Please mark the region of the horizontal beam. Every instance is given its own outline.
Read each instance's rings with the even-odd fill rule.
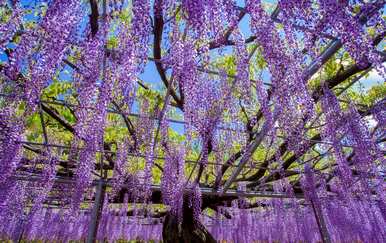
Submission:
[[[25,145],[31,145],[47,147],[52,147],[64,149],[72,149],[73,147],[65,145],[56,144],[48,143],[31,142],[27,141],[15,141],[18,143]],[[128,156],[133,157],[137,157],[146,158],[147,156],[143,154],[135,153],[128,153]],[[96,150],[96,152],[103,153],[112,154],[116,154],[116,152],[108,150]],[[258,168],[264,168],[269,169],[269,168],[258,166],[248,166],[247,168],[255,169]],[[155,156],[153,156],[154,159],[163,160],[165,160],[165,157]],[[220,163],[208,162],[208,165],[224,165]],[[198,161],[189,160],[185,160],[185,163],[195,163]],[[32,150],[35,148],[29,147],[26,149]],[[231,167],[235,167],[237,165],[230,165]],[[82,149],[81,147],[77,147],[78,150]]]
[[[70,107],[75,108],[80,107],[84,109],[96,110],[96,107],[90,106],[83,106],[79,105],[71,104],[67,102],[58,100],[53,101],[43,100],[38,101],[44,104],[57,105],[66,107]],[[122,112],[112,109],[106,109],[107,113],[117,114],[121,115],[126,116],[141,118],[146,118],[154,120],[159,120],[159,118],[158,117],[146,116],[140,114],[134,113]],[[238,132],[246,132],[242,129],[238,129],[222,126],[218,126],[217,128],[221,130],[224,130]],[[184,125],[186,122],[182,120],[179,120],[167,118],[165,120],[172,123]],[[14,95],[12,95],[0,93],[0,97],[14,97]]]
[[[287,195],[289,194],[272,192],[254,191],[228,190],[225,194],[221,190],[215,191],[209,187],[200,187],[201,195],[218,196],[223,196],[246,197],[252,197],[275,198],[294,198],[303,199],[305,195],[301,194],[296,194],[292,196]],[[29,181],[38,181],[42,179],[41,177],[37,176],[14,176],[14,178],[18,180]],[[72,184],[76,181],[71,179],[60,177],[56,177],[55,182],[63,184]],[[151,191],[161,191],[161,185],[151,185]],[[102,180],[103,185],[110,187],[112,186],[112,180]],[[97,186],[101,180],[95,180],[92,182],[92,186]],[[184,190],[188,192],[194,189],[186,187]],[[122,188],[129,188],[128,184],[123,186]],[[142,184],[138,184],[139,187]]]

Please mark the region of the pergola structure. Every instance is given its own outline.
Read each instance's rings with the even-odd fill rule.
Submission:
[[[288,136],[271,133],[271,125],[264,116],[262,108],[255,113],[254,125],[247,117],[246,128],[234,127],[223,124],[217,124],[215,129],[248,135],[245,147],[236,152],[225,161],[208,161],[202,164],[202,154],[195,160],[185,160],[186,179],[184,183],[183,193],[191,194],[194,189],[191,185],[198,185],[203,202],[201,206],[214,209],[229,202],[245,198],[267,198],[282,199],[286,198],[300,200],[304,205],[309,204],[314,213],[322,242],[332,242],[326,224],[321,205],[310,200],[310,196],[304,195],[300,181],[293,183],[294,194],[276,192],[272,187],[264,187],[270,183],[292,176],[302,176],[306,173],[302,168],[307,165],[320,174],[328,171],[330,182],[337,174],[337,165],[326,165],[318,168],[314,166],[332,153],[333,142],[326,141],[320,133],[315,133],[310,137],[304,136],[301,140],[306,142],[301,152],[290,153]],[[140,158],[164,161],[166,156],[154,154],[157,142],[160,138],[162,122],[186,125],[185,121],[165,117],[166,110],[174,108],[184,110],[182,95],[173,82],[173,77],[165,68],[167,64],[162,48],[164,28],[168,21],[154,10],[152,21],[153,31],[152,55],[146,58],[149,62],[153,62],[164,85],[164,96],[159,92],[162,103],[157,106],[162,108],[151,116],[123,109],[119,103],[113,100],[106,107],[106,115],[120,116],[127,129],[129,136],[135,137],[137,128],[131,119],[142,119],[153,120],[154,126],[151,153],[139,149],[127,152],[128,158]],[[34,141],[32,138],[14,141],[23,145],[23,150],[44,157],[48,151],[56,151],[59,158],[62,152],[80,151],[86,147],[64,144],[56,144],[50,137],[47,125],[47,119],[54,120],[60,127],[75,135],[76,129],[58,110],[67,109],[71,112],[82,109],[91,110],[97,107],[89,107],[54,98],[49,99],[39,98],[35,112],[39,115],[43,141]],[[96,154],[92,172],[91,186],[93,195],[88,197],[90,220],[88,227],[87,242],[94,242],[97,236],[98,228],[109,188],[115,188],[115,162],[118,151],[103,139],[99,148],[95,150]],[[323,87],[333,90],[338,87],[334,95],[338,97],[368,74],[373,67],[371,63],[361,65],[354,63],[324,80],[312,90],[310,95],[316,104],[325,95]],[[333,60],[334,56],[343,46],[342,40],[328,33],[321,32],[319,36],[330,41],[302,72],[302,76],[306,81],[312,78],[327,62]],[[57,185],[76,185],[78,161],[70,160],[63,161],[59,160],[57,164],[53,188]],[[96,34],[108,17],[108,5],[116,2],[89,0],[91,12],[89,22],[91,33]],[[39,182],[43,175],[38,162],[32,162],[27,158],[23,158],[12,178],[20,181]],[[230,38],[237,25],[233,25],[225,29],[219,42],[214,40],[208,44],[209,50],[236,45],[235,40]],[[109,198],[107,202],[111,204],[124,204],[124,194],[132,191],[134,185],[140,187],[127,179],[120,187],[117,196]],[[238,75],[225,73],[221,70],[216,70],[208,65],[196,66],[199,72],[218,77],[225,77],[230,80],[239,79]],[[144,201],[162,203],[162,184],[150,184],[151,195]],[[358,17],[360,24],[366,24],[367,19],[385,6],[378,4],[371,5],[372,10],[366,12]],[[219,169],[213,181],[209,182],[201,178],[210,165]],[[265,159],[257,164],[253,164],[253,155],[261,146],[266,150]],[[79,64],[67,58],[63,58],[62,63],[76,73],[82,70]],[[281,9],[278,4],[269,18],[275,23],[286,24],[280,17]],[[355,154],[356,145],[346,141],[340,144],[343,148],[352,149],[346,158],[349,163]],[[106,47],[103,54],[103,78],[107,70],[106,60],[114,55],[114,51]],[[308,121],[308,130],[321,126],[318,122],[322,115],[321,113]],[[238,7],[238,23],[244,19],[250,10],[245,7]],[[43,203],[48,207],[63,207],[62,203],[48,198]],[[272,142],[268,143],[272,137],[283,142],[278,145],[276,153],[271,153]],[[292,28],[305,33],[314,31],[301,24],[294,24]],[[136,77],[138,89],[151,90],[148,84]],[[372,40],[375,46],[383,41],[385,34],[384,30]],[[372,106],[357,110],[364,117],[372,114]],[[264,82],[269,97],[274,91],[274,85],[270,82]],[[4,92],[0,95],[3,100],[14,98],[15,94]],[[384,144],[386,137],[381,131],[375,143]],[[257,37],[253,35],[244,40],[245,44],[256,42]],[[164,173],[165,164],[154,162],[157,169]],[[249,60],[258,50],[257,43],[249,52]],[[364,172],[352,170],[353,176],[362,177]],[[279,166],[272,166],[278,157],[284,160]],[[146,177],[136,181],[146,188]],[[11,57],[13,49],[8,47],[4,53]],[[315,150],[315,146],[325,146],[323,153]],[[336,197],[330,189],[325,197]],[[279,115],[273,112],[272,119],[275,123]],[[211,154],[213,147],[209,144],[206,153]],[[374,135],[384,123],[374,128]],[[376,104],[385,104],[385,97]],[[368,178],[374,178],[375,174],[367,173]],[[8,68],[4,65],[0,67],[2,72]],[[316,151],[317,155],[313,156],[308,151]],[[167,212],[162,212],[158,217],[164,217]],[[157,9],[156,4],[161,1],[155,1],[153,9]],[[174,16],[181,10],[179,6]],[[383,63],[386,56],[382,53]],[[22,232],[19,239],[24,238]],[[242,188],[236,188],[239,184]]]

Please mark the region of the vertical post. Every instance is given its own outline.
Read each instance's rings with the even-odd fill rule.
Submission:
[[[103,179],[99,179],[96,189],[96,194],[94,203],[92,211],[90,216],[91,218],[88,230],[87,241],[85,242],[89,243],[93,243],[96,242],[97,230],[98,230],[99,222],[100,217],[103,206],[103,204],[105,193],[106,186]]]
[[[310,200],[316,220],[319,230],[321,237],[323,243],[331,243],[331,241],[327,228],[323,215],[322,209],[319,204],[315,205],[316,204],[312,201],[314,200]]]
[[[331,243],[331,241],[327,228],[323,215],[321,203],[320,202],[317,193],[315,189],[315,182],[313,170],[311,168],[309,164],[305,164],[304,169],[305,177],[304,190],[305,196],[311,204],[315,217],[321,237],[322,242],[325,243]]]
[[[22,218],[19,223],[21,226],[20,232],[17,242],[20,243],[21,243],[23,239],[24,229],[24,222],[23,218]]]
[[[86,243],[92,243],[96,242],[97,233],[101,214],[102,213],[103,205],[106,189],[105,177],[103,175],[103,168],[104,146],[104,140],[102,135],[101,143],[100,164],[100,176],[101,178],[98,182],[96,189],[96,193],[93,208],[90,217],[90,221]],[[102,21],[105,22],[106,20],[106,12],[107,0],[103,0],[102,4],[103,12],[102,17]],[[104,50],[103,67],[103,80],[105,76],[106,58],[106,50]]]
[[[101,147],[102,147],[100,155],[100,174],[101,178],[98,182],[98,183],[96,187],[96,191],[94,203],[92,211],[90,217],[90,222],[88,230],[87,241],[85,242],[89,243],[93,243],[96,242],[96,237],[97,235],[100,218],[102,212],[105,195],[106,190],[106,186],[105,179],[108,175],[106,173],[104,177],[103,175],[104,170],[103,169],[103,164],[104,150],[103,146],[104,140],[102,135]]]

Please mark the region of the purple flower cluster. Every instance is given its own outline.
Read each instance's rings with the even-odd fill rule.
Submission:
[[[340,179],[342,183],[342,187],[339,187],[343,190],[347,190],[350,186],[353,181],[352,176],[351,170],[345,156],[342,145],[340,142],[342,135],[342,125],[344,121],[338,100],[331,90],[325,87],[324,90],[324,95],[322,99],[322,106],[326,121],[326,125],[323,131],[322,136],[325,138],[322,140],[332,143],[334,157],[338,166],[339,179]]]
[[[0,169],[1,173],[0,178],[0,185],[6,182],[9,178],[14,173],[18,166],[20,162],[22,155],[22,145],[18,142],[23,139],[24,125],[18,117],[16,113],[16,107],[12,106],[8,106],[6,107],[1,107],[0,110]]]
[[[182,222],[182,213],[184,188],[185,184],[184,167],[185,155],[184,148],[177,145],[172,147],[171,147],[166,156],[164,168],[161,181],[161,189],[163,201],[165,205],[169,205],[173,214]]]
[[[235,47],[236,67],[238,87],[242,93],[244,99],[249,100],[251,95],[250,91],[251,87],[251,84],[249,74],[249,54],[246,47],[244,38],[243,37],[239,30],[235,30],[233,33],[235,37],[235,43],[236,43]]]
[[[129,146],[127,138],[124,142],[118,145],[116,158],[114,168],[113,178],[115,179],[113,187],[113,194],[117,194],[121,188],[124,184],[127,176],[127,167],[128,158]]]
[[[136,67],[137,71],[141,71],[143,67],[144,62],[147,60],[148,44],[151,31],[151,20],[149,15],[150,11],[150,2],[146,0],[134,0],[132,9],[133,13],[133,16],[131,24],[131,37],[134,41],[135,51],[136,56],[138,59],[138,63],[136,63]]]
[[[188,22],[192,27],[194,29],[199,33],[202,33],[205,29],[203,28],[207,25],[206,22],[206,4],[207,1],[203,0],[196,0],[198,1],[192,0],[183,0],[182,3],[183,8],[186,12],[187,14],[187,18]]]
[[[0,23],[0,50],[4,50],[6,46],[13,36],[14,36],[18,29],[20,24],[21,24],[21,17],[23,12],[18,2],[16,5],[13,10],[10,18],[8,22],[4,23]],[[3,7],[3,4],[0,4],[1,7]]]
[[[232,220],[223,218],[215,219],[208,217],[204,219],[204,223],[217,240],[221,241],[248,242],[258,241],[287,242],[321,242],[319,231],[314,214],[311,208],[304,205],[297,208],[292,208],[285,200],[282,208],[281,217],[278,217],[278,209],[270,202],[267,200],[261,202],[261,206],[254,210],[250,209],[235,209],[223,208],[221,211],[233,214]],[[332,242],[352,242],[356,241],[371,242],[383,242],[382,234],[376,233],[380,226],[384,224],[379,211],[376,207],[359,202],[355,202],[351,205],[343,205],[338,201],[331,200],[323,204],[328,228]],[[364,214],[371,211],[370,215]],[[363,224],[357,223],[362,222]],[[283,225],[283,227],[278,226]]]
[[[23,60],[27,57],[30,71],[25,84],[25,95],[27,103],[32,110],[36,108],[42,89],[46,86],[48,82],[54,75],[57,67],[61,62],[65,54],[70,43],[70,38],[72,31],[79,21],[81,16],[77,11],[80,6],[79,1],[62,1],[56,0],[49,7],[46,14],[37,30],[30,30],[23,34],[22,39],[15,53],[11,59],[10,75],[14,78],[16,65],[16,70],[21,71],[23,67]],[[31,55],[36,51],[32,49],[38,42],[41,47],[36,60],[30,59]],[[38,39],[36,35],[37,32],[40,34]]]
[[[237,11],[236,5],[234,0],[182,0],[182,9],[185,13],[185,17],[188,25],[190,26],[193,31],[194,36],[199,39],[214,38],[217,40],[218,44],[222,43],[223,39],[222,40],[221,36],[226,29],[224,28],[229,27],[233,28],[237,23]]]
[[[371,61],[377,63],[379,63],[373,59],[378,57],[374,53],[374,48],[370,37],[363,29],[360,22],[359,18],[355,18],[350,11],[350,7],[348,2],[337,2],[333,0],[326,1],[319,1],[321,9],[325,14],[326,21],[332,29],[337,34],[347,50],[351,56],[358,64],[363,66],[367,65]]]
[[[275,24],[262,7],[260,1],[247,1],[247,9],[251,16],[251,28],[256,37],[257,44],[262,47],[262,54],[267,64],[268,69],[272,76],[273,96],[274,114],[276,112],[281,131],[285,134],[292,140],[290,144],[295,145],[301,143],[304,136],[304,123],[314,115],[314,102],[307,88],[307,80],[302,73],[303,67],[299,54],[300,50],[297,48],[292,48],[298,52],[291,51],[281,37],[279,31],[275,28]],[[266,119],[269,123],[273,122],[273,115],[269,112],[261,84],[258,87],[259,99]],[[301,149],[295,146],[290,149],[297,152]]]
[[[7,235],[11,240],[17,240],[20,233],[23,229],[23,227],[26,217],[24,210],[27,202],[28,193],[27,188],[27,182],[19,181],[11,179],[1,185],[1,191],[0,197],[2,201],[0,213],[0,218],[2,223],[1,227],[2,227],[1,231],[3,235]]]
[[[37,182],[35,186],[39,188],[35,191],[36,195],[32,200],[32,206],[28,213],[28,217],[26,220],[27,225],[32,223],[35,217],[40,217],[39,213],[42,209],[47,198],[53,187],[55,179],[56,173],[56,168],[58,161],[58,159],[51,155],[49,155],[42,172],[41,180]]]
[[[118,89],[116,89],[114,94],[117,98],[121,95],[125,104],[127,105],[127,110],[129,110],[132,104],[135,90],[135,79],[137,68],[137,62],[136,64],[138,54],[137,53],[139,50],[135,48],[134,43],[130,35],[130,31],[126,25],[122,25],[118,36],[119,38],[119,46],[118,55],[111,63],[113,71],[113,77],[116,81]]]
[[[72,201],[72,206],[74,211],[78,210],[79,206],[83,199],[83,194],[90,183],[92,179],[92,171],[95,166],[97,150],[104,151],[103,137],[108,106],[111,101],[112,90],[114,82],[108,72],[104,73],[102,82],[98,85],[102,67],[100,64],[104,62],[105,51],[104,48],[105,39],[108,31],[109,22],[105,21],[97,37],[93,37],[84,43],[83,49],[82,64],[80,71],[77,75],[77,83],[75,84],[78,88],[78,100],[81,105],[75,112],[77,119],[77,123],[75,126],[75,131],[76,135],[74,147],[82,146],[79,156],[79,164],[76,171],[76,183],[73,194]],[[98,90],[99,92],[95,95]]]
[[[75,240],[82,241],[86,240],[90,219],[90,215],[89,211],[82,211],[79,216],[75,221],[71,222],[66,221],[65,215],[65,211],[52,208],[44,208],[38,213],[34,219],[23,231],[17,233],[22,234],[22,239],[29,240],[55,241],[59,240],[66,242]],[[106,208],[101,218],[100,225],[100,230],[98,231],[97,240],[103,240],[114,241],[131,239],[132,240],[143,240],[145,241],[154,240],[158,242],[161,240],[162,225],[160,221],[137,217],[129,218],[121,212],[112,209]],[[20,234],[13,238],[10,231],[12,223],[2,221],[0,228],[0,238],[4,240],[9,239],[20,239]]]

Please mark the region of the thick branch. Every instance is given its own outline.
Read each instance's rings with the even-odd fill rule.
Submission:
[[[57,113],[53,110],[51,109],[46,105],[42,103],[41,105],[44,112],[45,112],[49,115],[65,128],[72,133],[76,132],[75,131],[74,128]]]
[[[242,20],[246,13],[245,11],[240,11],[237,22],[233,25],[229,26],[222,36],[219,38],[209,43],[209,49],[213,49],[218,48],[225,45],[234,45],[234,42],[229,40],[229,38],[235,28],[240,21]],[[247,41],[248,40],[244,41],[247,43],[252,42],[255,38],[253,40]]]
[[[98,30],[98,21],[99,15],[98,8],[98,4],[96,0],[90,0],[91,14],[90,13],[89,18],[90,24],[92,37],[93,37],[97,34]]]
[[[160,6],[155,6],[154,9],[155,13],[154,14],[154,36],[153,55],[155,59],[161,60],[161,43],[162,39],[164,22],[162,13],[155,12],[157,11],[162,11],[162,7]],[[162,81],[166,87],[167,88],[169,88],[169,83],[166,76],[165,71],[162,65],[163,64],[159,62],[155,62],[156,67]],[[172,88],[170,92],[171,95],[177,104],[177,105],[182,111],[183,107],[183,102],[177,95],[174,89]],[[163,2],[161,1],[155,1],[154,5],[155,4],[160,4]]]
[[[133,151],[136,151],[137,145],[138,144],[137,139],[136,133],[134,127],[134,126],[130,120],[126,115],[124,115],[119,105],[114,101],[112,101],[112,102],[115,107],[119,112],[124,120],[126,126],[128,130],[131,137],[133,138],[134,142]]]

